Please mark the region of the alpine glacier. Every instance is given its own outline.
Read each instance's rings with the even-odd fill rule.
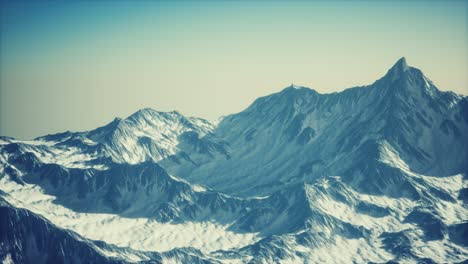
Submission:
[[[468,97],[450,92],[442,92],[418,69],[407,65],[405,58],[401,58],[384,76],[369,86],[349,88],[341,92],[322,94],[312,89],[293,85],[277,93],[259,98],[242,112],[224,117],[216,124],[200,118],[186,117],[177,112],[161,112],[151,109],[142,109],[124,119],[117,118],[108,124],[91,131],[53,134],[27,141],[6,137],[0,137],[0,259],[5,263],[398,263],[460,263],[468,261]]]

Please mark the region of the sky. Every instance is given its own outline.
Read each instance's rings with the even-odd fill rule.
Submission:
[[[176,1],[15,1],[0,0],[0,135],[26,139],[57,132],[90,130],[108,123],[116,117],[126,117],[139,109],[148,107],[163,111],[177,110],[185,115],[215,120],[221,116],[242,111],[258,97],[277,92],[292,84],[310,87],[322,93],[341,91],[350,87],[370,84],[382,76],[403,55],[409,64],[420,69],[441,89],[468,95],[468,1]]]

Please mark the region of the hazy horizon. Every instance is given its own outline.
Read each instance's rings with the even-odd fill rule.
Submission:
[[[61,3],[57,2],[29,3],[1,2],[0,53],[0,135],[24,139],[68,130],[75,131],[89,130],[105,124],[117,117],[126,117],[139,109],[148,107],[161,111],[176,110],[187,116],[193,116],[214,120],[221,116],[241,111],[257,98],[279,91],[291,84],[309,87],[323,93],[337,92],[352,87],[371,84],[382,76],[400,57],[406,57],[409,65],[420,69],[442,90],[468,95],[468,5],[467,1],[395,2],[294,2],[290,3],[272,2],[135,2],[118,1],[101,3],[91,2]]]

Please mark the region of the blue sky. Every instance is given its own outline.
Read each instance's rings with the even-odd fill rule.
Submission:
[[[117,116],[124,117],[143,107],[149,107],[164,111],[178,110],[187,115],[215,119],[222,115],[240,111],[258,97],[275,92],[292,83],[307,86],[322,92],[339,91],[352,86],[369,84],[381,77],[398,58],[405,56],[410,65],[420,68],[441,89],[468,94],[468,26],[468,1],[294,1],[290,2],[272,1],[75,1],[27,2],[3,1],[1,7],[0,64],[0,134],[24,138],[67,130],[85,130],[104,124]]]

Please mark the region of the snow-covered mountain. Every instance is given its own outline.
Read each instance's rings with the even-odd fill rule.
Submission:
[[[102,127],[87,132],[67,132],[24,141],[0,137],[0,191],[2,210],[8,211],[0,226],[10,235],[1,237],[0,259],[21,263],[31,263],[26,257],[61,248],[60,260],[73,260],[77,255],[67,246],[76,244],[89,262],[264,263],[435,262],[462,262],[468,260],[468,211],[467,207],[468,187],[468,98],[451,92],[442,92],[419,70],[409,66],[403,57],[380,79],[368,86],[351,88],[338,93],[322,94],[305,87],[290,86],[278,93],[260,98],[242,112],[225,117],[216,125],[200,118],[187,118],[177,112],[160,112],[145,108],[124,119],[117,119]],[[38,222],[43,228],[13,224]],[[30,237],[35,237],[40,246],[31,249]],[[13,245],[23,245],[24,252]]]
[[[72,133],[68,132],[40,137],[35,140],[43,142],[49,142],[60,148],[75,150],[80,154],[85,153],[90,157],[109,157],[116,162],[133,164],[148,161],[159,161],[165,159],[169,159],[177,163],[180,159],[193,162],[185,151],[210,156],[220,153],[226,154],[224,148],[225,143],[218,140],[210,133],[215,126],[206,120],[198,118],[187,118],[176,111],[170,112],[160,112],[147,108],[138,111],[125,119],[117,118],[110,123],[93,131]],[[57,157],[54,154],[51,158]]]

